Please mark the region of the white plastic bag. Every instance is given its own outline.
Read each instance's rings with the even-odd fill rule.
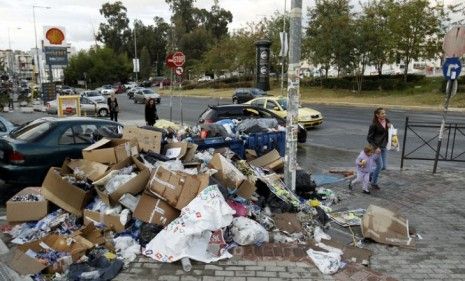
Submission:
[[[341,257],[338,253],[332,252],[328,252],[316,251],[310,248],[307,252],[308,256],[310,257],[313,262],[323,274],[333,274],[337,272],[341,267],[342,266],[341,261]]]
[[[231,224],[235,212],[226,202],[223,196],[216,185],[212,185],[203,190],[185,207],[181,211],[181,215],[167,226],[147,244],[143,254],[158,261],[165,262],[173,262],[181,259],[185,257],[202,262],[210,262],[232,257],[226,250],[221,256],[215,256],[207,251],[212,234],[212,232],[225,227]]]
[[[388,142],[386,148],[387,150],[391,150],[398,151],[400,150],[399,146],[399,142],[398,138],[397,129],[396,130],[392,124],[391,125],[388,130]]]
[[[120,236],[114,239],[115,245],[115,249],[117,250],[117,254],[123,258],[126,264],[135,260],[137,256],[140,252],[140,246],[137,242],[136,240],[129,236]]]
[[[255,221],[244,217],[238,217],[233,219],[232,225],[231,232],[233,236],[233,240],[240,245],[245,245],[260,244],[264,242],[269,242],[269,236],[268,232],[265,228]]]
[[[314,232],[314,239],[317,243],[321,242],[322,239],[329,240],[331,240],[331,237],[327,234],[318,226],[316,226]]]

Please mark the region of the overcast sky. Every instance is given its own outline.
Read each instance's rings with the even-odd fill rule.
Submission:
[[[52,7],[49,9],[35,8],[37,31],[38,40],[43,39],[43,26],[49,26],[53,25],[65,27],[67,40],[78,49],[87,48],[94,42],[93,29],[97,31],[99,24],[105,20],[99,13],[102,4],[110,1],[98,0],[0,0],[0,49],[7,49],[10,42],[12,49],[29,50],[35,46],[34,37],[33,5]],[[248,22],[255,21],[265,16],[271,16],[277,10],[283,12],[285,0],[220,0],[219,5],[233,14],[233,21],[229,26],[230,30],[242,27]],[[131,26],[134,19],[142,20],[146,24],[152,24],[154,16],[163,17],[168,23],[171,15],[169,7],[164,0],[127,0],[122,2],[127,9],[127,16],[131,21]],[[195,4],[196,7],[209,9],[213,4],[213,0],[197,0]],[[287,0],[287,7],[290,8],[290,0]],[[10,34],[8,39],[8,29]]]
[[[29,50],[35,46],[34,37],[33,5],[52,7],[49,9],[35,8],[38,41],[43,38],[43,26],[63,26],[66,30],[66,40],[78,49],[88,48],[94,42],[93,31],[98,29],[99,23],[105,20],[98,12],[102,4],[109,1],[101,0],[0,0],[0,49],[7,49],[11,43],[11,49]],[[287,9],[289,9],[291,0],[224,0],[220,0],[219,5],[233,14],[233,22],[229,25],[230,31],[244,26],[248,22],[256,21],[265,16],[271,16],[276,11],[283,11],[285,1],[287,2]],[[127,9],[127,14],[132,23],[135,18],[141,20],[146,24],[151,24],[154,16],[162,17],[168,22],[171,15],[168,5],[162,0],[123,0],[123,4]],[[196,0],[195,7],[210,9],[214,0]],[[304,15],[309,4],[315,1],[303,0]],[[465,0],[445,0],[445,3],[463,1]]]

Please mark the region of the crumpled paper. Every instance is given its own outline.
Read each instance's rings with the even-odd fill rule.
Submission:
[[[223,228],[231,224],[235,212],[226,202],[223,196],[215,184],[206,188],[201,192],[185,207],[181,211],[181,215],[167,226],[155,237],[148,243],[142,254],[162,262],[173,262],[181,259],[185,257],[195,260],[208,263],[233,256],[226,251],[219,256],[215,256],[208,252],[207,250],[213,231]]]

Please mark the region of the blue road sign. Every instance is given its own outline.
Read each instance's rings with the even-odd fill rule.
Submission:
[[[445,60],[442,68],[444,77],[448,80],[453,80],[457,79],[460,74],[462,65],[461,64],[460,59],[456,57],[452,57],[450,58],[446,58],[446,60]]]

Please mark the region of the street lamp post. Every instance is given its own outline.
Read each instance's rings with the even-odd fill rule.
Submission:
[[[41,84],[40,66],[39,53],[37,41],[37,34],[36,23],[35,8],[49,9],[52,7],[46,6],[40,6],[34,5],[32,6],[33,10],[33,19],[34,25],[35,43],[36,54],[37,66],[37,71],[38,69],[37,76],[37,83],[39,84],[39,88]]]
[[[136,22],[134,25],[134,50],[135,54],[134,59],[135,59],[134,62],[135,66],[134,67],[135,75],[135,79],[137,83],[138,79],[138,71],[137,54],[137,46],[136,29]]]

